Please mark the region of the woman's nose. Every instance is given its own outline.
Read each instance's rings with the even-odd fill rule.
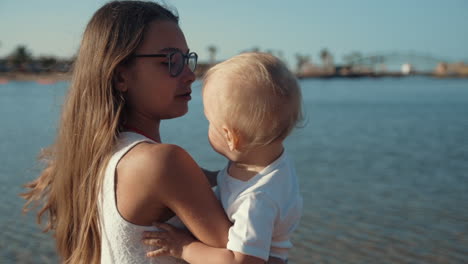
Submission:
[[[182,74],[183,74],[184,81],[191,83],[195,81],[196,77],[195,73],[193,72],[187,64],[185,64],[184,67]]]

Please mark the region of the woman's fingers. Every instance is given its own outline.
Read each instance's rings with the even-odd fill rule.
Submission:
[[[170,256],[169,252],[170,251],[165,248],[161,248],[153,251],[148,252],[146,255],[147,257],[151,257],[166,256]]]
[[[151,246],[160,247],[160,248],[153,251],[147,252],[146,256],[149,257],[167,256],[171,256],[170,251],[166,246],[167,246],[164,239],[160,238],[145,238],[141,241],[145,244]]]
[[[144,240],[143,238],[143,243],[147,245],[154,246],[164,246],[163,240],[162,239],[154,238],[145,238]]]
[[[153,223],[153,226],[159,229],[156,231],[147,231],[143,232],[143,237],[142,242],[147,245],[158,247],[156,250],[148,252],[148,257],[163,256],[172,256],[180,258],[182,253],[182,248],[186,245],[192,242],[194,239],[190,234],[184,231],[180,230],[173,226],[168,224],[162,223]]]

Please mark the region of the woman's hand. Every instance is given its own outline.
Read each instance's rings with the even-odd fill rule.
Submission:
[[[187,231],[176,228],[169,224],[161,223],[154,223],[153,226],[157,227],[161,231],[145,231],[143,234],[143,242],[144,244],[158,247],[159,248],[153,251],[147,252],[147,257],[167,256],[171,256],[179,258],[182,258],[183,248],[187,245],[197,240]]]

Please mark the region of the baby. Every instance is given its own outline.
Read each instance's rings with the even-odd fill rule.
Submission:
[[[169,255],[181,258],[190,263],[263,263],[269,259],[280,259],[287,263],[289,249],[293,246],[290,240],[292,231],[298,226],[302,210],[302,200],[294,167],[283,147],[283,142],[301,118],[301,92],[295,77],[279,59],[269,54],[257,53],[244,53],[214,66],[205,75],[203,91],[204,112],[209,122],[209,141],[214,150],[226,157],[229,161],[226,167],[217,174],[217,194],[229,218],[234,223],[229,231],[227,248],[212,248],[198,241],[190,235],[167,224],[156,224],[162,231],[145,233],[144,243],[161,247],[147,254],[151,257]]]

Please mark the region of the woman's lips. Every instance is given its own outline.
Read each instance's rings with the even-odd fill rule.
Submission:
[[[178,95],[178,96],[175,97],[186,100],[191,100],[191,92],[186,92],[188,93]]]

